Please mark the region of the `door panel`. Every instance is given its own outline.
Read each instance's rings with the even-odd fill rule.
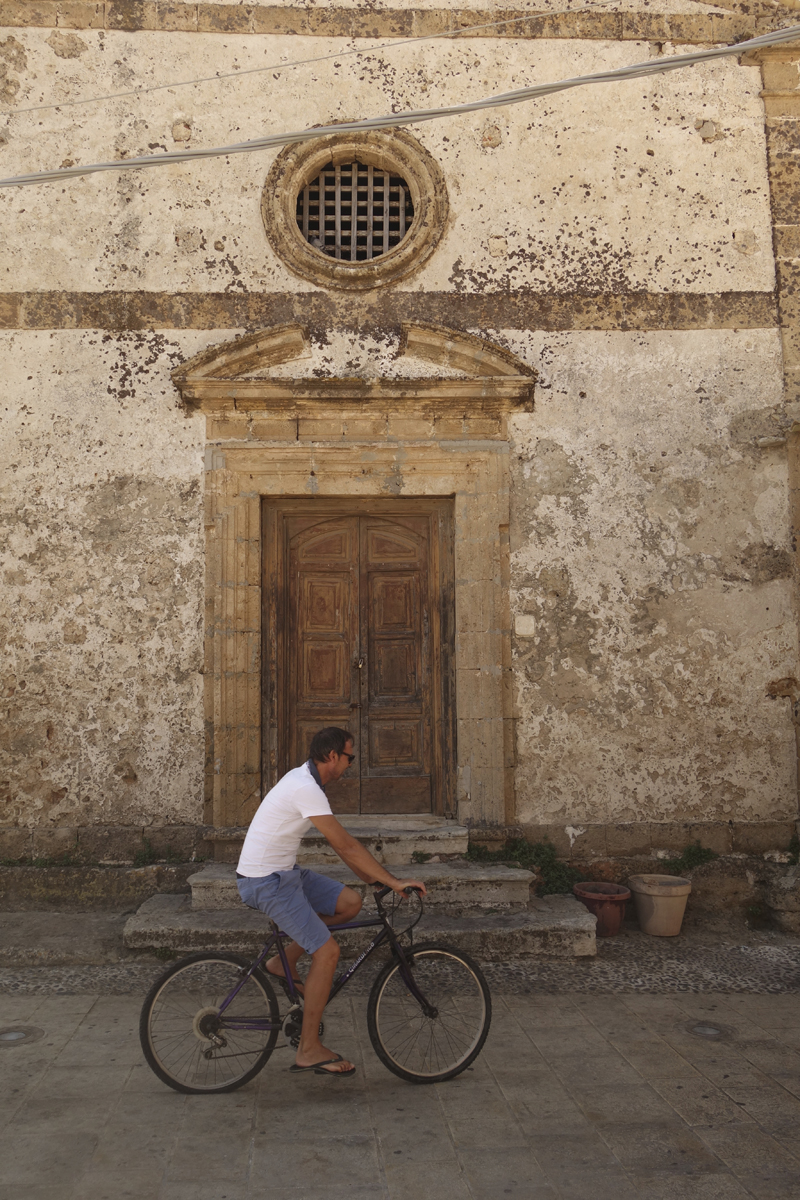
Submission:
[[[274,551],[267,574],[276,604],[277,621],[273,621],[272,657],[277,701],[269,709],[278,744],[273,780],[306,758],[312,735],[325,724],[348,728],[353,734],[357,758],[341,780],[326,789],[335,813],[393,814],[449,811],[452,753],[448,752],[451,722],[442,705],[450,689],[450,619],[438,606],[451,578],[450,503],[445,500],[302,500],[268,503]]]
[[[367,756],[362,765],[362,812],[431,812],[431,748],[432,738],[430,700],[431,665],[429,596],[430,520],[420,516],[400,521],[366,515],[361,522],[361,588],[367,599],[360,605],[362,654],[366,646],[366,679],[362,684],[362,734]]]
[[[358,516],[319,522],[301,518],[287,521],[288,563],[288,644],[286,649],[289,666],[287,674],[288,693],[286,710],[290,742],[290,767],[306,760],[310,739],[319,728],[330,724],[351,729],[353,715],[357,715],[358,687],[352,664],[358,636]],[[353,772],[328,788],[328,797],[334,812],[351,813],[359,812],[360,780]]]

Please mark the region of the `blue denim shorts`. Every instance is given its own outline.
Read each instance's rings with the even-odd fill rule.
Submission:
[[[272,873],[264,877],[237,877],[238,890],[243,902],[265,913],[286,933],[301,945],[306,952],[312,954],[328,941],[331,933],[318,914],[330,916],[335,913],[337,901],[345,885],[309,869],[296,866],[292,869]]]

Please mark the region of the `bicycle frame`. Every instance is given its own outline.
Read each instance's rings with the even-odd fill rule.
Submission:
[[[331,933],[355,929],[381,927],[381,931],[348,969],[334,982],[328,999],[328,1003],[340,992],[374,950],[388,938],[394,955],[398,958],[404,983],[421,1007],[426,1016],[436,1017],[436,1009],[429,1004],[418,988],[405,953],[395,933],[379,909],[378,917],[329,926]],[[259,969],[276,943],[291,998],[297,1004],[301,998],[296,991],[284,946],[284,939],[290,940],[290,936],[279,930],[273,921],[273,931],[256,960],[252,963],[238,984],[226,997],[219,1009],[219,1017],[223,1015],[247,980]],[[275,1022],[260,1018],[235,1017],[224,1020],[224,1025],[231,1030],[268,1031],[281,1028],[283,1021]]]

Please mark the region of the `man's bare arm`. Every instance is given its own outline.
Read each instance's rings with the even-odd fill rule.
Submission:
[[[379,882],[391,887],[395,892],[401,893],[408,887],[417,888],[426,895],[426,887],[422,881],[410,879],[399,880],[377,861],[364,846],[353,837],[348,832],[334,816],[328,814],[309,818],[343,861],[359,878],[368,883]]]

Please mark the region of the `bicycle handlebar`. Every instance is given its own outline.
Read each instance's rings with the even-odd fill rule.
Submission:
[[[394,891],[392,887],[388,885],[381,886],[377,884],[373,883],[373,888],[379,888],[379,890],[374,891],[374,896],[376,900],[382,900],[389,892]],[[421,893],[419,888],[408,887],[403,890],[407,896],[413,892],[419,892]]]

